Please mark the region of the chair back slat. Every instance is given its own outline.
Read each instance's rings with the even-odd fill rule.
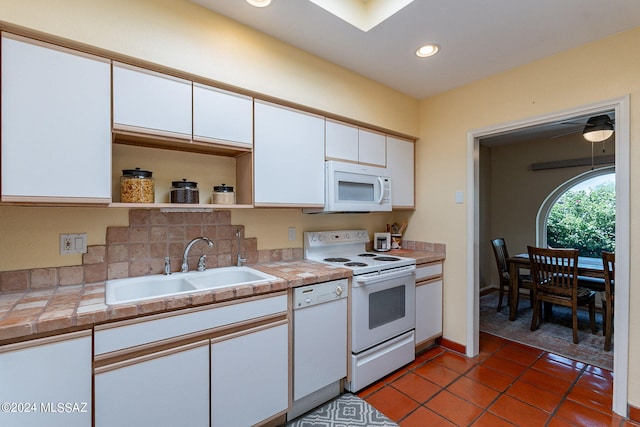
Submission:
[[[508,252],[504,238],[498,238],[492,240],[492,245],[496,261],[499,271],[501,275],[508,274],[509,270],[507,262],[509,256]]]
[[[604,251],[601,254],[603,262],[604,271],[605,289],[607,293],[614,293],[615,273],[615,253]]]
[[[569,297],[576,295],[578,279],[578,251],[573,249],[561,249],[541,248],[528,246],[528,251],[530,259],[532,274],[532,278],[537,288],[541,291]]]

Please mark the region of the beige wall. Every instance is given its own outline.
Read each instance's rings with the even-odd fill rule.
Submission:
[[[631,215],[631,260],[636,259],[639,251],[640,225],[637,214],[640,210],[640,198],[634,189],[640,182],[640,156],[637,147],[640,142],[640,77],[640,56],[633,54],[640,43],[640,27],[609,38],[558,54],[421,101],[420,108],[421,140],[417,147],[417,210],[407,232],[407,237],[414,240],[427,239],[447,242],[445,305],[445,336],[459,343],[465,343],[467,314],[464,307],[468,269],[466,258],[467,247],[466,206],[455,204],[455,190],[465,190],[467,177],[467,133],[472,130],[516,121],[630,94],[631,121],[630,125]],[[631,361],[640,359],[640,313],[631,309],[629,345]],[[631,363],[629,374],[629,398],[631,405],[640,406],[640,367]],[[637,277],[640,273],[640,266],[631,262],[630,307],[640,306]],[[598,60],[594,62],[594,51]]]
[[[3,0],[0,4],[0,20],[188,72],[268,96],[274,97],[409,135],[417,135],[419,127],[417,119],[418,101],[229,20],[186,0],[61,0],[54,2],[47,0]],[[51,266],[77,265],[81,260],[79,255],[59,256],[58,251],[59,233],[88,232],[88,244],[104,244],[106,226],[127,224],[127,209],[32,208],[0,207],[0,271]],[[232,224],[246,224],[246,236],[258,238],[259,249],[293,247],[302,247],[302,231],[347,227],[366,228],[371,232],[381,231],[392,218],[390,214],[310,216],[302,214],[299,209],[262,210],[236,210],[232,212]],[[183,166],[176,179],[186,177],[198,182],[204,197],[218,181],[233,184],[233,159],[200,160],[195,155],[177,154]],[[114,190],[117,194],[118,169],[140,166],[129,162],[131,149],[114,145]],[[173,166],[165,154],[157,153],[148,158],[149,169],[162,176],[159,172]],[[297,227],[297,241],[288,241],[287,227]],[[157,183],[157,187],[169,188],[170,183]],[[166,198],[166,192],[159,192],[158,199]]]
[[[591,165],[533,171],[531,166],[535,163],[586,158],[591,157],[591,144],[585,141],[580,132],[566,136],[491,147],[484,147],[481,151],[481,187],[480,194],[481,216],[480,239],[480,287],[488,285],[498,286],[498,279],[494,256],[490,244],[490,238],[505,237],[510,254],[527,253],[526,245],[536,245],[536,218],[539,210],[548,195],[565,182],[591,169]],[[594,144],[594,155],[613,155],[615,151],[615,139],[611,138],[604,143],[606,152],[602,154],[602,144]]]

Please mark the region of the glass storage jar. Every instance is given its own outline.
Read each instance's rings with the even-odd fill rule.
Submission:
[[[212,196],[212,204],[223,204],[230,205],[235,204],[235,197],[234,188],[227,186],[224,183],[220,186],[214,186]]]
[[[142,170],[138,167],[134,169],[128,169],[122,170],[122,175],[120,179],[120,198],[122,203],[153,203],[155,199],[155,195],[154,182],[151,171]]]
[[[189,181],[185,178],[183,178],[182,181],[172,181],[172,187],[170,191],[170,199],[171,203],[176,203],[199,204],[199,190],[197,187],[197,182]]]

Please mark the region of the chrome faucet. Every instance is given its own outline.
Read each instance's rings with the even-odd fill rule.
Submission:
[[[213,246],[214,242],[206,237],[196,237],[188,243],[184,251],[182,261],[181,272],[185,273],[189,271],[188,263],[187,261],[189,252],[192,246],[197,242],[201,240],[206,242],[209,247]],[[200,257],[199,267],[202,267],[204,264],[204,258]]]
[[[237,229],[235,235],[237,238],[237,266],[240,267],[245,263],[246,263],[247,259],[242,257],[241,254],[241,248],[240,250],[241,242],[241,234],[239,229]]]

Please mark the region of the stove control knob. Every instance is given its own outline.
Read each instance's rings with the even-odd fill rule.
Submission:
[[[350,239],[350,234],[349,233],[345,233],[345,237],[347,240]]]
[[[343,292],[343,290],[341,286],[338,286],[335,291],[335,292],[337,296],[341,296]]]

